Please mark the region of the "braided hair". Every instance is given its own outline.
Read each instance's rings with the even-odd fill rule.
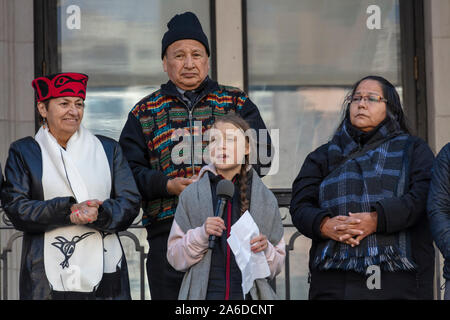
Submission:
[[[249,209],[249,200],[247,197],[247,190],[248,188],[247,183],[248,177],[247,172],[247,168],[249,165],[249,155],[245,155],[244,164],[241,165],[241,169],[239,174],[240,200],[241,214],[242,214]],[[241,117],[235,113],[229,113],[219,117],[217,117],[213,126],[219,123],[229,123],[245,132],[250,128],[249,124]],[[245,135],[246,144],[250,145],[250,141],[248,135]]]

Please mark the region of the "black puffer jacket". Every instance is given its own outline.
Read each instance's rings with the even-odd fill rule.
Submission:
[[[52,299],[51,291],[44,267],[44,234],[47,230],[57,227],[71,225],[70,216],[70,206],[77,201],[72,197],[59,197],[44,201],[42,182],[42,158],[40,146],[32,137],[26,137],[11,144],[5,170],[6,181],[2,191],[2,202],[5,212],[15,228],[24,232],[20,276],[20,299]],[[139,213],[140,197],[130,169],[118,143],[111,139],[97,135],[103,146],[111,169],[112,185],[111,198],[104,201],[99,210],[98,220],[89,225],[96,229],[113,233],[126,230]],[[120,277],[121,295],[115,298],[122,299],[130,299],[130,291],[126,260],[122,258],[122,265]]]
[[[378,215],[377,233],[385,233],[390,234],[406,230],[410,231],[411,237],[412,256],[418,267],[416,279],[419,288],[417,295],[422,299],[432,299],[433,278],[434,270],[434,251],[430,229],[426,213],[426,201],[428,193],[431,175],[431,170],[434,156],[427,143],[419,138],[411,136],[412,145],[410,157],[409,180],[409,192],[400,197],[387,198],[374,204]],[[319,206],[319,189],[322,182],[328,175],[328,143],[321,146],[307,156],[299,173],[293,184],[290,211],[293,223],[300,232],[307,237],[312,239],[312,246],[310,252],[310,272],[314,271],[312,263],[317,246],[322,241],[327,241],[322,236],[320,230],[321,221],[326,217],[334,216],[331,212]],[[361,139],[360,144],[370,143],[370,135]]]
[[[445,258],[444,269],[444,277],[448,280],[450,280],[450,143],[448,143],[439,153],[436,158],[432,172],[432,178],[428,197],[427,210],[430,221],[431,231],[436,244]]]

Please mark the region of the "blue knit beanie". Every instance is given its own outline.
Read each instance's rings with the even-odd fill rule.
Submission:
[[[164,35],[162,41],[162,49],[161,58],[163,59],[167,48],[171,44],[176,41],[184,39],[192,39],[201,42],[204,46],[209,57],[210,56],[209,45],[208,40],[197,17],[194,13],[190,12],[184,12],[186,13],[176,15],[167,23],[168,31]]]

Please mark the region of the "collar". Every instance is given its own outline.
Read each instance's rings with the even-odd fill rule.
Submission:
[[[392,120],[387,116],[386,117],[380,124],[379,124],[373,129],[371,131],[367,132],[362,131],[352,125],[349,119],[346,120],[346,126],[348,134],[354,139],[354,141],[360,145],[364,145],[368,142],[374,139],[374,138],[382,127],[388,125],[389,125]]]
[[[198,175],[198,178],[196,179],[200,180],[206,172],[209,172],[216,176],[222,176],[220,175],[219,175],[213,163],[211,163],[207,165],[202,167]],[[252,165],[248,165],[246,169],[248,175],[251,174]]]
[[[211,183],[214,184],[215,184],[224,179],[226,179],[220,174],[215,174],[211,171],[208,171],[208,175]],[[240,179],[240,174],[238,173],[234,175],[234,176],[231,180],[234,185],[238,184]],[[252,175],[252,171],[247,171],[247,182],[248,184],[251,180]]]
[[[221,175],[222,174],[215,175],[213,172],[209,171],[208,170],[208,175],[210,180],[212,184],[215,184],[224,179],[226,178]],[[234,185],[238,180],[239,178],[239,174],[236,174],[231,180]]]
[[[203,96],[219,89],[219,86],[217,82],[211,79],[210,79],[208,75],[198,88],[190,91],[192,91]],[[161,85],[161,94],[169,96],[174,96],[182,99],[183,95],[184,95],[185,91],[179,88],[170,80],[166,83]],[[181,90],[182,92],[179,91]]]

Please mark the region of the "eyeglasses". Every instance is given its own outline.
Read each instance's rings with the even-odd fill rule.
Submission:
[[[356,96],[352,96],[348,99],[351,103],[352,104],[356,104],[361,102],[361,99],[369,103],[367,104],[372,104],[382,102],[387,102],[387,99],[383,98],[384,97],[373,95],[364,96],[358,95],[354,95]]]

